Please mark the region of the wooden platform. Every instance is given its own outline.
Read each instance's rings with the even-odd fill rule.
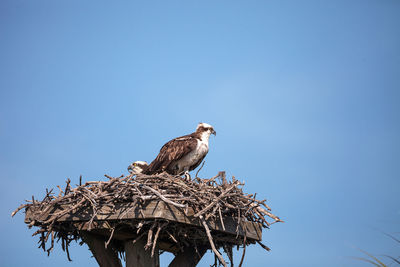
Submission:
[[[118,255],[117,251],[125,251],[126,267],[134,267],[141,266],[156,267],[160,266],[159,257],[159,251],[168,251],[176,255],[168,267],[195,267],[210,246],[207,239],[194,242],[187,242],[195,240],[191,234],[200,232],[203,239],[207,237],[202,223],[199,218],[194,217],[195,212],[189,208],[180,208],[160,200],[149,200],[140,205],[128,202],[116,204],[113,208],[108,205],[98,206],[95,216],[91,207],[83,207],[67,212],[72,207],[63,205],[57,205],[47,210],[39,204],[28,206],[25,210],[25,222],[31,226],[40,226],[56,214],[64,214],[56,219],[54,226],[69,232],[79,235],[88,246],[100,267],[123,267],[122,262]],[[216,246],[230,247],[230,255],[232,255],[232,246],[247,243],[254,243],[262,240],[262,225],[258,223],[245,221],[238,221],[231,217],[220,218],[217,214],[216,218],[206,220],[206,224],[211,231]],[[178,241],[161,235],[151,248],[145,248],[148,244],[148,235],[138,234],[137,224],[149,223],[166,224],[166,228],[171,227],[180,231],[184,229],[188,231],[189,235],[179,236]]]
[[[95,216],[90,231],[94,233],[106,236],[110,236],[110,230],[112,227],[112,222],[135,222],[145,220],[164,220],[202,228],[200,220],[194,217],[194,211],[190,209],[187,210],[186,215],[183,209],[174,206],[159,200],[146,201],[142,206],[131,203],[121,203],[112,208],[108,206],[101,206]],[[229,238],[235,238],[240,243],[244,236],[250,241],[261,241],[262,237],[262,226],[257,223],[245,221],[241,222],[239,226],[237,221],[229,217],[224,217],[222,226],[220,218],[214,219],[209,219],[207,223],[210,229],[225,235]],[[93,210],[90,208],[73,211],[64,215],[56,220],[61,223],[69,222],[71,226],[82,231],[89,230],[89,222],[93,215]],[[46,220],[53,214],[63,211],[65,207],[61,205],[54,209],[50,210],[41,216],[38,216],[37,210],[32,207],[26,209],[25,223],[29,224],[34,221],[33,225],[39,225]],[[114,233],[114,238],[118,240],[128,240],[136,237],[136,231],[131,231],[127,228],[123,229],[122,228]],[[176,252],[176,248],[168,245],[163,249],[172,252]]]

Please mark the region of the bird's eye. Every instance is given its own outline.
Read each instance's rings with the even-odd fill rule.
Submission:
[[[138,163],[134,163],[134,166],[138,165],[136,164]]]

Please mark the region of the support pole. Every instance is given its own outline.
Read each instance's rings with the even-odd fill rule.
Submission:
[[[201,259],[206,252],[207,251],[207,247],[205,246],[201,246],[197,248],[197,253],[195,248],[193,247],[184,247],[184,250],[178,253],[169,265],[168,267],[195,267]]]
[[[105,249],[105,240],[99,236],[86,231],[81,231],[81,235],[83,240],[88,246],[100,267],[123,267],[116,251],[113,250],[111,244]]]
[[[159,260],[159,253],[156,245],[155,251],[153,257],[151,257],[151,248],[145,251],[144,246],[146,245],[145,238],[142,237],[133,244],[133,240],[125,241],[124,245],[126,257],[126,267],[160,267]]]

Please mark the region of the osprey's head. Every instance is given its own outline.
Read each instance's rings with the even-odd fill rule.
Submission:
[[[199,123],[196,129],[196,132],[200,132],[201,133],[205,132],[208,133],[208,136],[212,134],[216,135],[216,132],[212,126],[206,123]]]
[[[132,174],[139,174],[143,172],[148,166],[148,163],[144,161],[136,161],[129,165],[128,167],[128,171]]]

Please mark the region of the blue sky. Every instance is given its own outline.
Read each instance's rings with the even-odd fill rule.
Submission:
[[[0,165],[2,186],[0,190],[2,239],[0,246],[0,266],[97,266],[86,247],[72,246],[71,251],[73,262],[69,263],[58,245],[49,257],[37,248],[37,240],[23,222],[23,212],[12,219],[9,214],[26,199],[43,196],[46,187],[53,188],[70,178],[76,183],[82,173],[84,181],[102,179],[104,174],[115,176],[126,173],[126,167],[134,160],[151,161],[165,142],[172,138],[192,132],[199,121],[211,123],[219,134],[209,142],[211,148],[201,175],[209,178],[222,169],[246,182],[245,191],[267,199],[274,212],[286,221],[263,231],[264,243],[273,248],[269,254],[257,246],[248,247],[245,266],[366,266],[350,257],[362,256],[357,247],[378,255],[385,254],[399,256],[399,245],[380,232],[398,233],[400,220],[399,198],[400,178],[400,2],[396,0],[306,1],[77,1],[35,1],[5,0],[0,2]],[[209,266],[214,260],[208,252],[199,266]],[[162,266],[166,266],[171,256],[162,256]],[[236,262],[241,261],[239,251],[235,256]]]

